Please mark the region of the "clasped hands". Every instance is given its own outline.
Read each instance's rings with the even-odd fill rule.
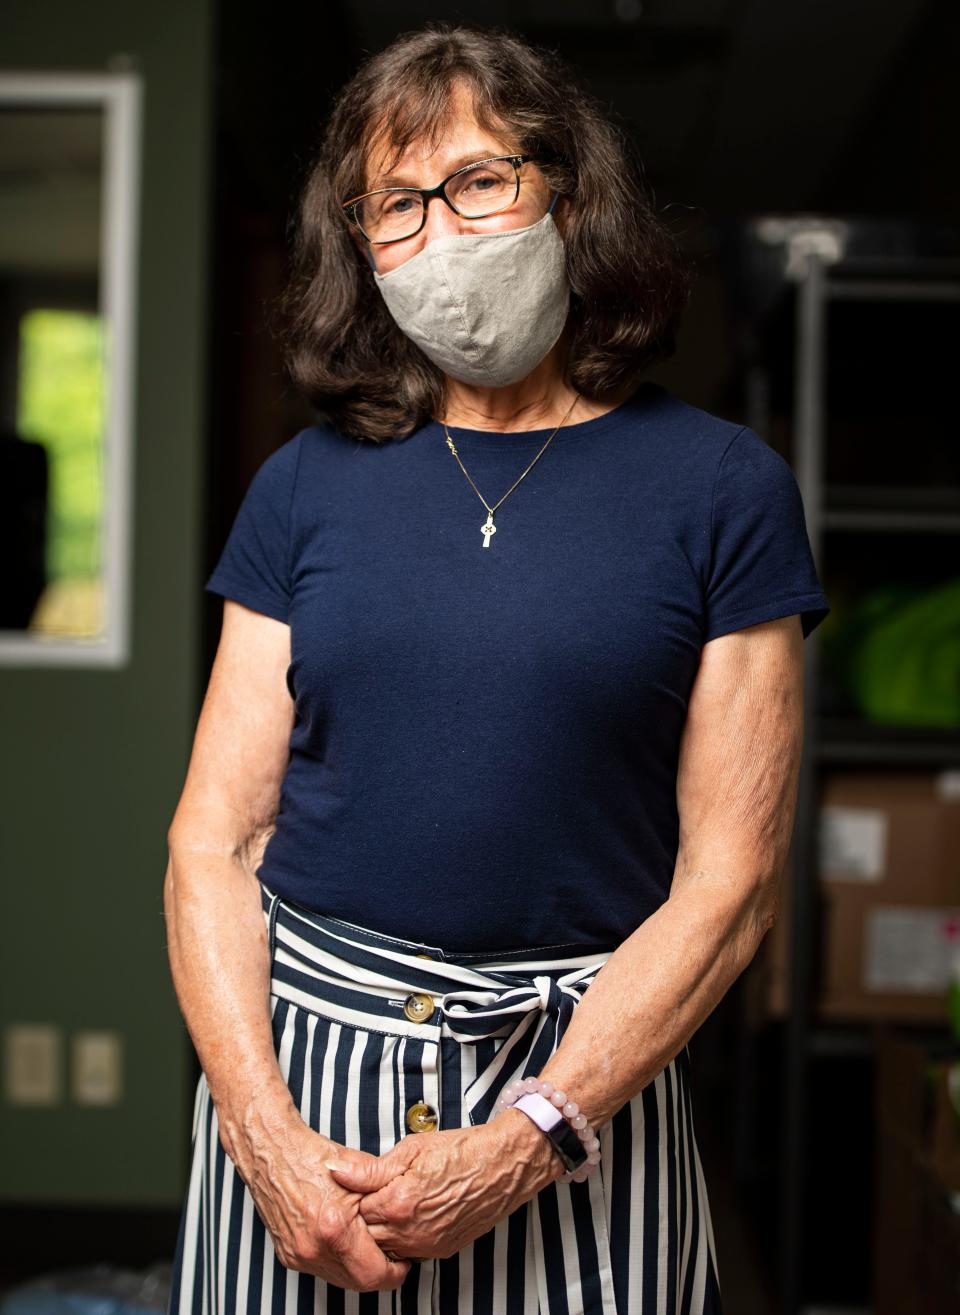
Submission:
[[[521,1111],[505,1110],[490,1123],[466,1128],[410,1134],[381,1156],[340,1147],[324,1161],[335,1182],[350,1193],[374,1241],[386,1252],[405,1259],[448,1258],[477,1238],[563,1173],[563,1165],[542,1132]]]

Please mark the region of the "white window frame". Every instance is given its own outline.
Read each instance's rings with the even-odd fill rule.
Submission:
[[[100,313],[104,326],[105,376],[103,455],[104,482],[101,535],[106,625],[103,633],[95,637],[57,637],[0,629],[0,666],[32,667],[125,667],[130,659],[133,516],[135,383],[141,165],[142,77],[135,71],[101,73],[0,72],[0,107],[63,107],[99,108],[103,111],[102,220],[100,234]]]

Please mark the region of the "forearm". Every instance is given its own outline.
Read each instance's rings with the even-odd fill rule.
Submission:
[[[173,842],[163,889],[170,966],[177,998],[216,1107],[222,1142],[235,1162],[243,1159],[240,1140],[255,1141],[258,1134],[275,1138],[296,1111],[274,1051],[269,1005],[269,953],[259,885],[254,875],[238,861]]]
[[[768,884],[756,883],[753,896],[718,878],[699,877],[678,882],[670,898],[612,953],[575,1008],[557,1051],[538,1072],[576,1101],[592,1126],[599,1128],[664,1068],[713,1008],[755,952],[772,916]],[[487,1123],[469,1130],[468,1136],[482,1169],[479,1213],[472,1192],[463,1190],[462,1165],[465,1144],[451,1131],[437,1134],[442,1141],[404,1147],[404,1154],[419,1158],[413,1173],[426,1184],[419,1193],[432,1207],[406,1237],[409,1220],[392,1218],[389,1192],[375,1196],[362,1209],[381,1245],[401,1244],[415,1255],[437,1245],[437,1227],[458,1239],[465,1226],[476,1236],[478,1216],[485,1230],[565,1174],[565,1165],[544,1134],[521,1110],[508,1107]],[[360,1181],[338,1174],[338,1181],[359,1189]]]
[[[758,885],[752,895],[733,895],[729,883],[705,877],[685,884],[617,948],[591,983],[572,1016],[559,1047],[538,1075],[571,1095],[593,1126],[600,1126],[650,1082],[684,1046],[753,957],[772,919],[772,902],[767,889]]]

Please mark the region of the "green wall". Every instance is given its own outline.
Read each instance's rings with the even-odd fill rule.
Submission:
[[[0,1106],[0,1197],[3,1201],[171,1206],[182,1199],[189,1151],[192,1051],[169,978],[162,904],[167,829],[183,783],[197,713],[202,593],[200,575],[211,124],[212,8],[211,0],[171,0],[137,5],[119,0],[91,0],[80,7],[61,0],[6,0],[0,65],[6,70],[105,72],[115,56],[129,56],[144,79],[137,375],[135,417],[131,660],[124,670],[0,668],[0,875],[3,903],[0,937],[0,1022],[59,1024],[67,1049],[73,1029],[118,1029],[124,1035],[125,1087],[122,1104],[100,1109],[64,1103],[47,1109]]]

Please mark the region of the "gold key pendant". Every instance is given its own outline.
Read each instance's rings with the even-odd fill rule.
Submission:
[[[483,548],[489,548],[491,536],[496,532],[496,527],[493,522],[492,513],[489,513],[486,521],[481,528],[484,536]]]

